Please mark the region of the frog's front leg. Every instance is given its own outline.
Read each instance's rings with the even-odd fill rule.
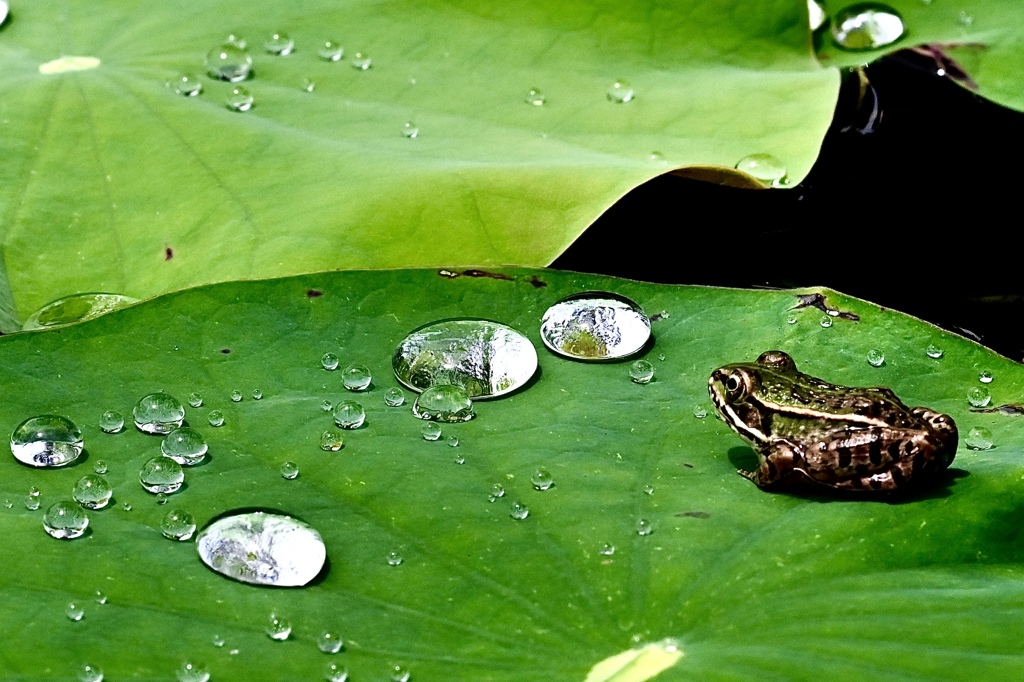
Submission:
[[[809,477],[804,470],[804,458],[799,448],[787,440],[779,439],[771,442],[765,450],[759,454],[760,464],[758,468],[752,471],[738,470],[739,474],[752,481],[759,487],[765,490],[783,488],[808,481]]]

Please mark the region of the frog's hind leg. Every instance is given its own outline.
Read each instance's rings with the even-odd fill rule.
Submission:
[[[764,455],[758,468],[752,471],[738,470],[739,474],[755,483],[760,488],[766,490],[775,490],[804,485],[812,481],[803,469],[804,460],[799,450],[788,441],[780,439],[772,442]]]

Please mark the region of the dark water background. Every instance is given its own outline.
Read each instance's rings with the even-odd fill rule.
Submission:
[[[1024,229],[1020,211],[1024,198],[1024,115],[988,102],[938,73],[933,59],[902,51],[865,69],[882,114],[868,135],[855,130],[869,120],[871,101],[858,103],[860,87],[855,76],[845,79],[835,118],[813,170],[803,183],[793,189],[760,191],[729,188],[668,175],[654,179],[625,196],[582,235],[551,267],[668,283],[777,288],[825,286],[902,311],[972,337],[1016,361],[1024,357],[1021,317],[1024,313]]]

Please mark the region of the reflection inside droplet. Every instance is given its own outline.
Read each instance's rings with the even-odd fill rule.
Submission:
[[[541,325],[541,336],[546,346],[556,354],[580,360],[605,360],[625,357],[640,351],[650,338],[651,328],[649,318],[638,304],[627,298],[610,292],[585,292],[565,298],[551,306],[545,313]]]

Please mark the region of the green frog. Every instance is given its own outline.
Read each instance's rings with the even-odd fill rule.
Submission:
[[[908,408],[889,388],[857,388],[834,385],[798,371],[792,358],[783,351],[774,350],[763,353],[754,363],[733,363],[714,370],[709,381],[709,394],[721,418],[754,448],[761,464],[753,471],[738,471],[766,491],[823,486],[839,490],[889,493],[907,490],[935,477],[953,462],[958,442],[957,426],[951,417],[922,407]]]

